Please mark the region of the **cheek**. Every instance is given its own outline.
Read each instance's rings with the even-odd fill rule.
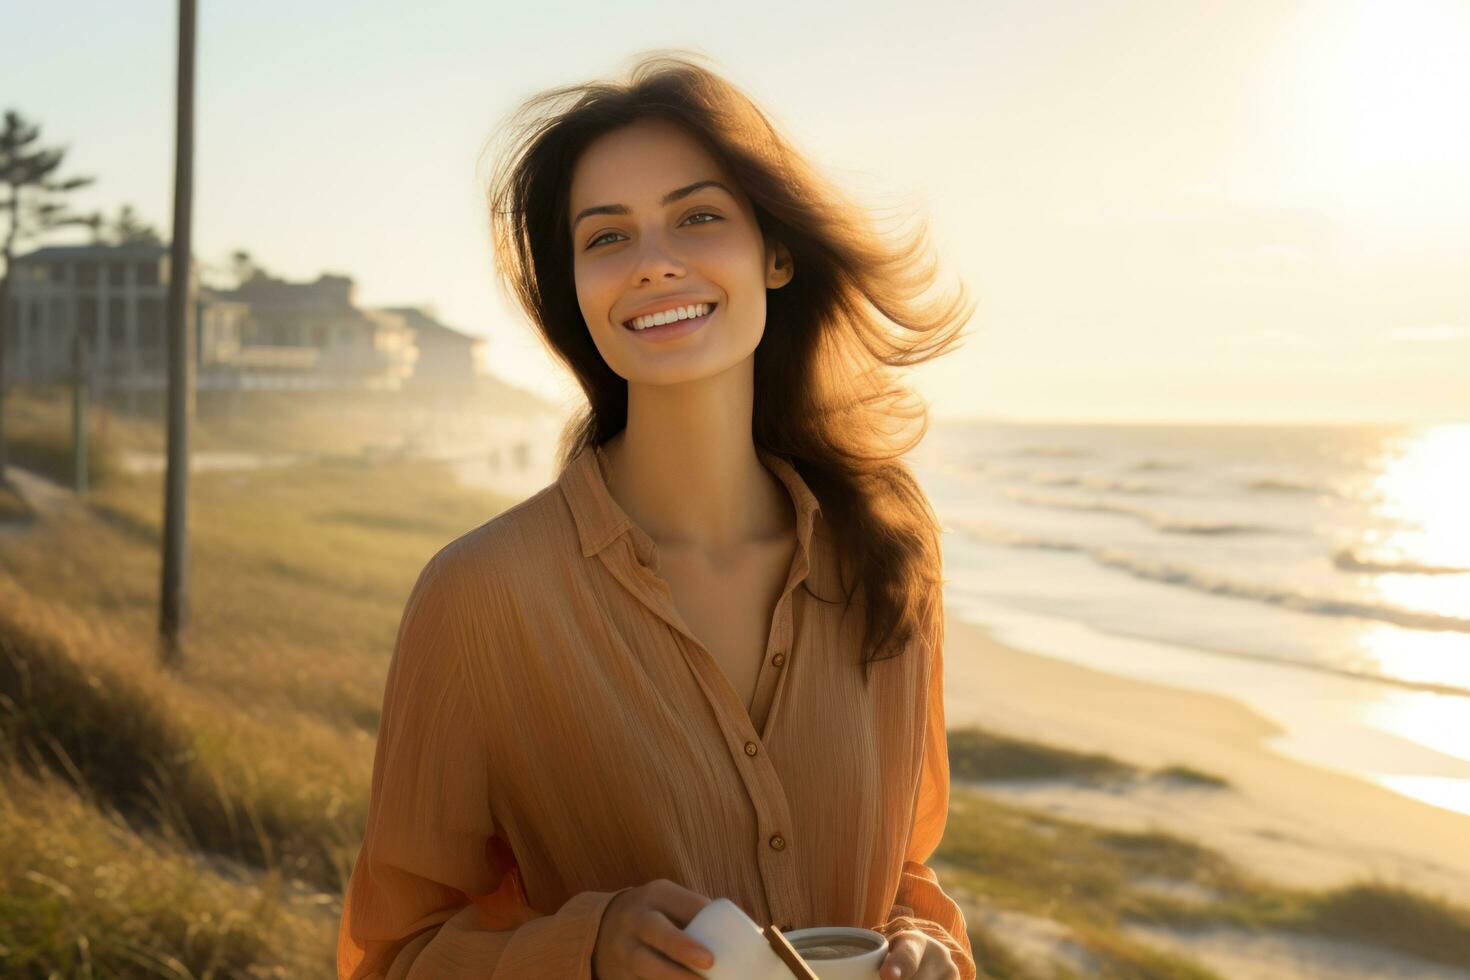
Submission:
[[[760,244],[749,235],[731,235],[714,237],[703,243],[696,253],[702,261],[718,266],[724,275],[743,283],[753,274],[760,276],[761,265]]]
[[[575,288],[579,306],[584,317],[590,325],[595,325],[607,321],[612,306],[616,301],[618,293],[616,287],[617,277],[608,274],[606,263],[578,264],[574,269]]]

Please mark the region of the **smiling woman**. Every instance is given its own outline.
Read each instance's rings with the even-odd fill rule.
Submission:
[[[339,976],[685,978],[699,975],[699,951],[680,930],[714,896],[728,897],[763,925],[866,927],[890,940],[884,980],[971,980],[978,975],[961,910],[926,864],[948,819],[948,766],[943,707],[943,602],[938,520],[902,456],[923,436],[893,424],[926,419],[892,373],[950,349],[972,311],[962,289],[921,302],[936,282],[923,228],[894,243],[788,145],[754,104],[728,81],[683,57],[653,57],[636,64],[629,82],[579,85],[535,97],[513,122],[488,194],[499,271],[551,352],[576,376],[588,403],[564,433],[558,482],[445,547],[423,571],[406,608],[388,679],[365,838],[349,886],[339,945]]]
[[[894,460],[922,439],[923,430],[904,432],[904,423],[923,422],[926,413],[890,369],[924,362],[952,349],[974,309],[963,287],[920,300],[936,283],[925,223],[896,242],[879,235],[868,215],[798,155],[745,93],[686,56],[650,56],[634,66],[629,83],[596,82],[553,89],[529,100],[498,131],[501,140],[487,193],[498,271],[549,349],[575,375],[589,402],[566,431],[560,456],[564,465],[590,445],[602,446],[634,428],[639,402],[737,363],[750,369],[750,429],[756,444],[788,457],[821,498],[853,589],[861,595],[867,624],[861,660],[866,664],[901,647],[938,579],[937,523],[908,467]],[[625,330],[626,320],[697,302],[713,307],[707,317],[681,320],[671,332]]]

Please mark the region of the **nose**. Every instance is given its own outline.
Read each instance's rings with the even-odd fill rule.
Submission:
[[[640,282],[647,282],[653,279],[663,279],[683,277],[685,270],[684,264],[661,237],[656,235],[649,235],[642,238],[639,243],[635,269]]]

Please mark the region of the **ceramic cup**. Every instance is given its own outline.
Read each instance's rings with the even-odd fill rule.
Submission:
[[[785,937],[820,980],[878,980],[880,967],[888,952],[888,942],[882,934],[872,930],[852,927],[818,926],[784,933]],[[817,959],[813,947],[830,947],[834,946],[873,947],[865,952],[858,952],[831,959]]]
[[[694,970],[706,980],[791,980],[791,971],[771,947],[761,928],[733,902],[722,897],[708,903],[683,930],[713,953],[716,965],[707,970]],[[838,959],[804,959],[821,980],[878,980],[880,966],[889,949],[886,938],[873,930],[833,926],[802,929],[783,934],[799,954],[803,945],[866,941],[877,945],[875,949]]]

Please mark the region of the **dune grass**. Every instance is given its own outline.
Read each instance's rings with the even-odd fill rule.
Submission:
[[[1229,781],[1215,774],[1209,773],[1183,764],[1173,764],[1161,768],[1154,773],[1154,778],[1163,780],[1216,788],[1226,788],[1230,786]]]
[[[8,463],[25,468],[61,485],[72,487],[76,484],[76,467],[70,394],[60,389],[50,389],[42,392],[17,394],[6,399],[6,416],[5,421]],[[101,413],[90,411],[89,420],[86,467],[89,486],[105,482],[120,470],[118,443],[111,432],[101,432],[96,422]]]
[[[110,976],[332,978],[337,919],[336,896],[300,888],[278,874],[211,861],[177,838],[144,832],[88,802],[86,790],[43,770],[39,779],[25,775],[16,759],[0,761],[0,957],[6,977],[106,977]]]
[[[1222,788],[1230,784],[1222,777],[1177,764],[1149,772],[1133,765],[1103,754],[1079,752],[971,727],[949,731],[950,778],[957,781],[1065,779],[1097,784],[1133,781],[1146,778]]]
[[[1166,958],[1123,935],[1119,925],[1129,920],[1184,929],[1216,923],[1261,930],[1278,930],[1373,943],[1432,962],[1470,968],[1470,909],[1374,877],[1326,890],[1290,888],[1269,882],[1208,848],[1161,830],[1133,832],[1108,829],[1012,805],[985,795],[983,789],[954,787],[946,835],[934,857],[944,869],[943,881],[992,905],[1053,919],[1068,926],[1079,943],[1096,955],[1111,976],[1135,978],[1210,976]],[[1188,899],[1158,888],[1161,882],[1187,886]]]
[[[0,525],[13,524],[24,524],[30,522],[34,517],[32,509],[22,496],[12,486],[0,480]]]
[[[6,854],[25,854],[27,835],[49,833],[56,854],[78,856],[47,870],[18,862],[0,868],[0,893],[8,897],[0,939],[21,976],[80,975],[88,955],[99,975],[124,969],[129,957],[173,956],[179,976],[230,975],[327,976],[342,890],[361,839],[378,711],[397,620],[416,573],[439,546],[497,512],[506,501],[442,488],[453,485],[434,464],[378,467],[328,461],[282,470],[200,473],[193,479],[190,605],[183,669],[161,669],[156,639],[160,477],[117,476],[93,493],[88,520],[47,525],[0,542],[0,737],[12,751],[0,780],[8,794]],[[87,876],[104,862],[84,855],[112,839],[121,888],[104,903]],[[151,880],[177,893],[178,916],[169,917],[150,899]],[[57,796],[71,800],[70,819],[47,824],[40,816]],[[220,865],[249,870],[243,883],[209,870]],[[226,909],[255,908],[245,925]]]
[[[437,464],[404,460],[376,465],[338,456],[267,470],[197,473],[192,482],[190,612],[182,669],[160,668],[156,637],[162,478],[115,473],[95,490],[82,517],[0,536],[0,948],[9,975],[329,976],[342,890],[361,838],[383,682],[399,615],[417,572],[438,548],[514,502],[458,487]],[[1118,925],[1129,918],[1178,926],[1220,920],[1369,940],[1441,962],[1470,964],[1465,910],[1376,881],[1325,892],[1292,891],[1250,879],[1209,849],[1160,833],[1124,834],[1014,808],[957,785],[947,834],[936,856],[946,882],[994,904],[1063,921],[1114,978],[1207,978],[1203,968],[1126,938]],[[1051,777],[1135,778],[1139,772],[1124,763],[968,729],[950,733],[954,779]],[[998,936],[976,926],[970,937],[990,976],[1034,980]],[[1188,901],[1144,887],[1145,880],[1189,882],[1207,899]]]

